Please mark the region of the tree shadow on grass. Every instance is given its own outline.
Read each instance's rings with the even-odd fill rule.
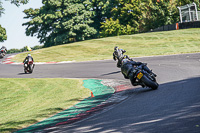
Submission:
[[[109,98],[112,94],[113,93],[109,93],[102,95],[98,95],[94,97],[92,97],[86,98],[77,104],[59,113],[55,114],[55,115],[44,120],[28,127],[17,131],[15,132],[35,132],[39,131],[48,127],[56,126],[57,124],[68,123],[72,123],[76,121],[84,118],[89,115],[91,115],[91,113],[97,111],[97,108],[95,111],[93,108],[100,104],[101,102],[105,101],[105,99]],[[46,110],[44,111],[59,111],[64,110],[61,108],[50,108]],[[46,114],[40,114],[35,117],[41,117],[41,116],[45,117],[49,116]],[[77,116],[81,114],[82,114],[82,116],[78,118],[77,117]],[[92,109],[94,110],[88,112],[86,111],[90,110]],[[81,100],[79,99],[70,99],[73,100]],[[72,119],[76,117],[76,118],[78,119]],[[100,109],[99,107],[98,111]]]

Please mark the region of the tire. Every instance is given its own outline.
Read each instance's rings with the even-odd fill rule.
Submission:
[[[29,73],[32,73],[33,72],[33,68],[32,65],[29,65]]]
[[[0,58],[3,58],[4,57],[1,53],[0,56]]]
[[[158,83],[153,81],[146,77],[148,76],[144,75],[143,76],[141,79],[142,82],[147,86],[153,89],[154,90],[156,90],[158,88],[159,84]]]
[[[27,73],[26,69],[24,67],[24,72]]]

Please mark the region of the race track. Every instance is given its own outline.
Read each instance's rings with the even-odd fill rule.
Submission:
[[[110,110],[103,113],[100,113],[94,117],[72,124],[59,126],[46,132],[70,132],[68,133],[77,132],[121,132],[134,133],[138,132],[149,133],[170,133],[200,133],[200,53],[196,54],[188,54],[167,56],[163,56],[140,58],[135,58],[136,61],[140,61],[148,63],[148,66],[158,75],[157,80],[160,85],[158,90],[153,91],[147,88],[132,89],[125,94],[129,96],[128,99],[120,103]],[[72,63],[44,65],[37,65],[33,73],[31,74],[23,74],[23,65],[16,65],[0,64],[0,77],[3,78],[86,78],[109,79],[125,80],[120,72],[120,69],[116,67],[116,63],[112,60],[107,60],[103,61],[85,62],[76,63]]]

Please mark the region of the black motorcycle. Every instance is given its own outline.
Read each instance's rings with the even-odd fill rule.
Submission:
[[[32,73],[35,65],[33,62],[34,61],[29,61],[26,63],[24,63],[24,72],[27,73]]]
[[[145,72],[144,66],[148,67],[147,66],[147,64],[143,63],[139,64],[141,65],[133,66],[133,68],[130,72],[133,77],[132,79],[129,79],[134,81],[131,81],[133,85],[141,85],[143,87],[149,87],[155,90],[156,89],[157,89],[159,85],[156,80],[156,76],[155,74],[151,72],[152,73],[147,72],[147,69]],[[133,60],[126,55],[122,55],[127,51],[117,48],[119,47],[115,47],[114,49],[113,58],[114,60],[118,60],[118,62],[117,66],[122,68],[123,66],[123,62],[126,62],[126,60],[133,61]],[[124,77],[127,78],[129,77]]]

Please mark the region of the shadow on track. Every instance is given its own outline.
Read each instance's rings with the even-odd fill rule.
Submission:
[[[116,71],[118,72],[113,72],[105,74],[100,75],[102,76],[109,75],[120,73],[122,71]]]
[[[18,75],[22,75],[31,74],[33,73],[18,73]]]
[[[195,77],[188,79],[161,84],[158,89],[159,90],[151,91],[148,89],[142,88],[130,91],[129,92],[133,94],[131,98],[108,112],[102,114],[95,117],[79,123],[75,123],[69,126],[64,127],[64,126],[54,129],[58,132],[113,132],[145,132],[149,133],[158,132],[166,133],[173,132],[184,133],[182,132],[198,133],[200,130],[200,99],[199,101],[200,93],[200,77]],[[149,93],[143,93],[147,91]]]

